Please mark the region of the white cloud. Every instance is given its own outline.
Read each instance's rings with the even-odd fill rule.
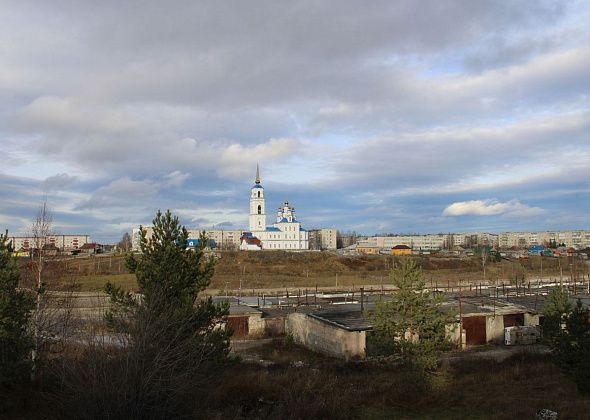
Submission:
[[[165,183],[167,186],[178,187],[182,185],[186,180],[190,178],[190,174],[181,172],[182,171],[174,171],[164,176]]]
[[[43,186],[48,190],[59,190],[66,189],[74,185],[77,181],[77,177],[71,176],[66,173],[58,173],[58,174],[46,178],[43,182]]]
[[[444,209],[443,216],[464,216],[468,215],[487,216],[492,216],[501,215],[521,217],[543,214],[544,210],[537,207],[531,207],[516,200],[511,200],[507,202],[501,202],[494,200],[471,200],[473,201],[455,202]]]
[[[84,201],[77,206],[77,210],[94,209],[111,209],[115,208],[119,209],[133,207],[140,207],[157,194],[161,185],[148,180],[133,180],[127,177],[124,177],[113,181],[107,185],[99,188],[95,191],[89,199]]]

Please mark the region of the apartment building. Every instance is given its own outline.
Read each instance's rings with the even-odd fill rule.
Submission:
[[[576,230],[574,231],[547,231],[525,232],[504,232],[499,234],[489,233],[464,233],[420,235],[405,235],[373,236],[359,241],[359,246],[372,247],[383,249],[391,249],[398,245],[405,245],[415,250],[432,250],[449,249],[455,246],[460,246],[467,248],[486,246],[503,249],[515,247],[521,249],[536,245],[547,245],[551,243],[560,244],[578,249],[590,247],[590,231],[584,230]]]
[[[239,249],[240,241],[243,231],[241,230],[204,230],[207,238],[214,241],[218,249],[227,250],[235,250]],[[140,249],[139,244],[139,228],[134,228],[132,232],[132,249],[137,252]],[[199,229],[189,229],[188,231],[189,239],[198,239],[203,231]],[[144,227],[147,240],[151,239],[153,232],[153,227]]]
[[[514,247],[523,248],[535,245],[549,245],[550,243],[563,244],[568,247],[572,247],[578,249],[582,249],[590,247],[590,231],[586,230],[573,230],[569,231],[548,231],[526,232],[505,232],[499,234],[499,247],[505,249]]]
[[[359,246],[374,247],[384,249],[390,249],[398,245],[404,245],[409,247],[414,250],[438,250],[449,246],[449,235],[443,234],[434,234],[432,235],[403,235],[381,236],[370,237],[358,242]]]
[[[56,247],[61,251],[70,251],[79,249],[84,245],[91,242],[90,235],[50,235],[44,240],[30,236],[10,236],[8,241],[13,243],[13,248],[18,251],[22,249],[26,250],[38,248],[47,245],[52,245]]]
[[[310,249],[315,250],[337,250],[337,228],[322,228],[308,231],[309,235],[309,243]]]

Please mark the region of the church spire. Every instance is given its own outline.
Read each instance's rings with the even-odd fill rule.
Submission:
[[[256,177],[255,182],[256,184],[260,184],[259,167],[258,163],[257,162]]]

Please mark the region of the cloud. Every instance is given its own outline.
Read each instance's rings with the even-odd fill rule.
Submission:
[[[89,199],[82,202],[77,206],[77,210],[85,210],[107,208],[111,209],[115,208],[120,209],[135,206],[140,206],[154,197],[155,197],[160,187],[160,185],[148,180],[133,180],[127,177],[112,181],[108,185],[98,188]]]
[[[60,173],[53,176],[47,177],[43,183],[43,186],[48,190],[57,190],[66,189],[73,185],[77,182],[77,178],[69,175],[66,173]]]
[[[185,183],[184,182],[190,178],[190,174],[186,173],[182,173],[181,171],[174,171],[164,176],[165,184],[169,186],[178,187]]]
[[[468,215],[487,216],[501,215],[522,217],[542,214],[544,210],[537,207],[531,207],[521,203],[517,200],[513,200],[506,202],[499,202],[495,200],[472,200],[474,201],[457,202],[452,204],[445,208],[442,214],[444,216],[464,216]]]
[[[285,5],[263,0],[254,8],[239,1],[224,2],[177,0],[171,2],[81,2],[58,0],[58,4],[9,0],[4,5],[0,78],[0,145],[5,157],[0,178],[0,221],[12,230],[21,229],[30,212],[45,195],[56,209],[64,230],[79,228],[103,240],[118,240],[126,227],[149,222],[157,209],[174,208],[187,223],[209,226],[225,222],[244,228],[247,223],[248,191],[259,161],[270,208],[289,196],[304,223],[363,232],[411,232],[552,227],[579,228],[587,225],[590,154],[590,92],[589,5],[584,2],[537,1],[524,7],[520,2],[423,1],[418,9],[413,0],[377,0],[361,7],[358,1],[321,2],[304,0]],[[484,207],[511,204],[512,211],[485,216],[443,217],[440,212],[451,203],[469,203],[476,197],[494,197],[496,201],[483,200]],[[511,219],[538,209],[547,210],[534,218]]]

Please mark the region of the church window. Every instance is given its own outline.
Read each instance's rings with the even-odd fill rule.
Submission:
[[[262,196],[261,195],[259,190],[257,194],[258,194],[258,197]]]
[[[257,208],[258,214],[261,214],[261,205],[258,205],[258,210]]]

